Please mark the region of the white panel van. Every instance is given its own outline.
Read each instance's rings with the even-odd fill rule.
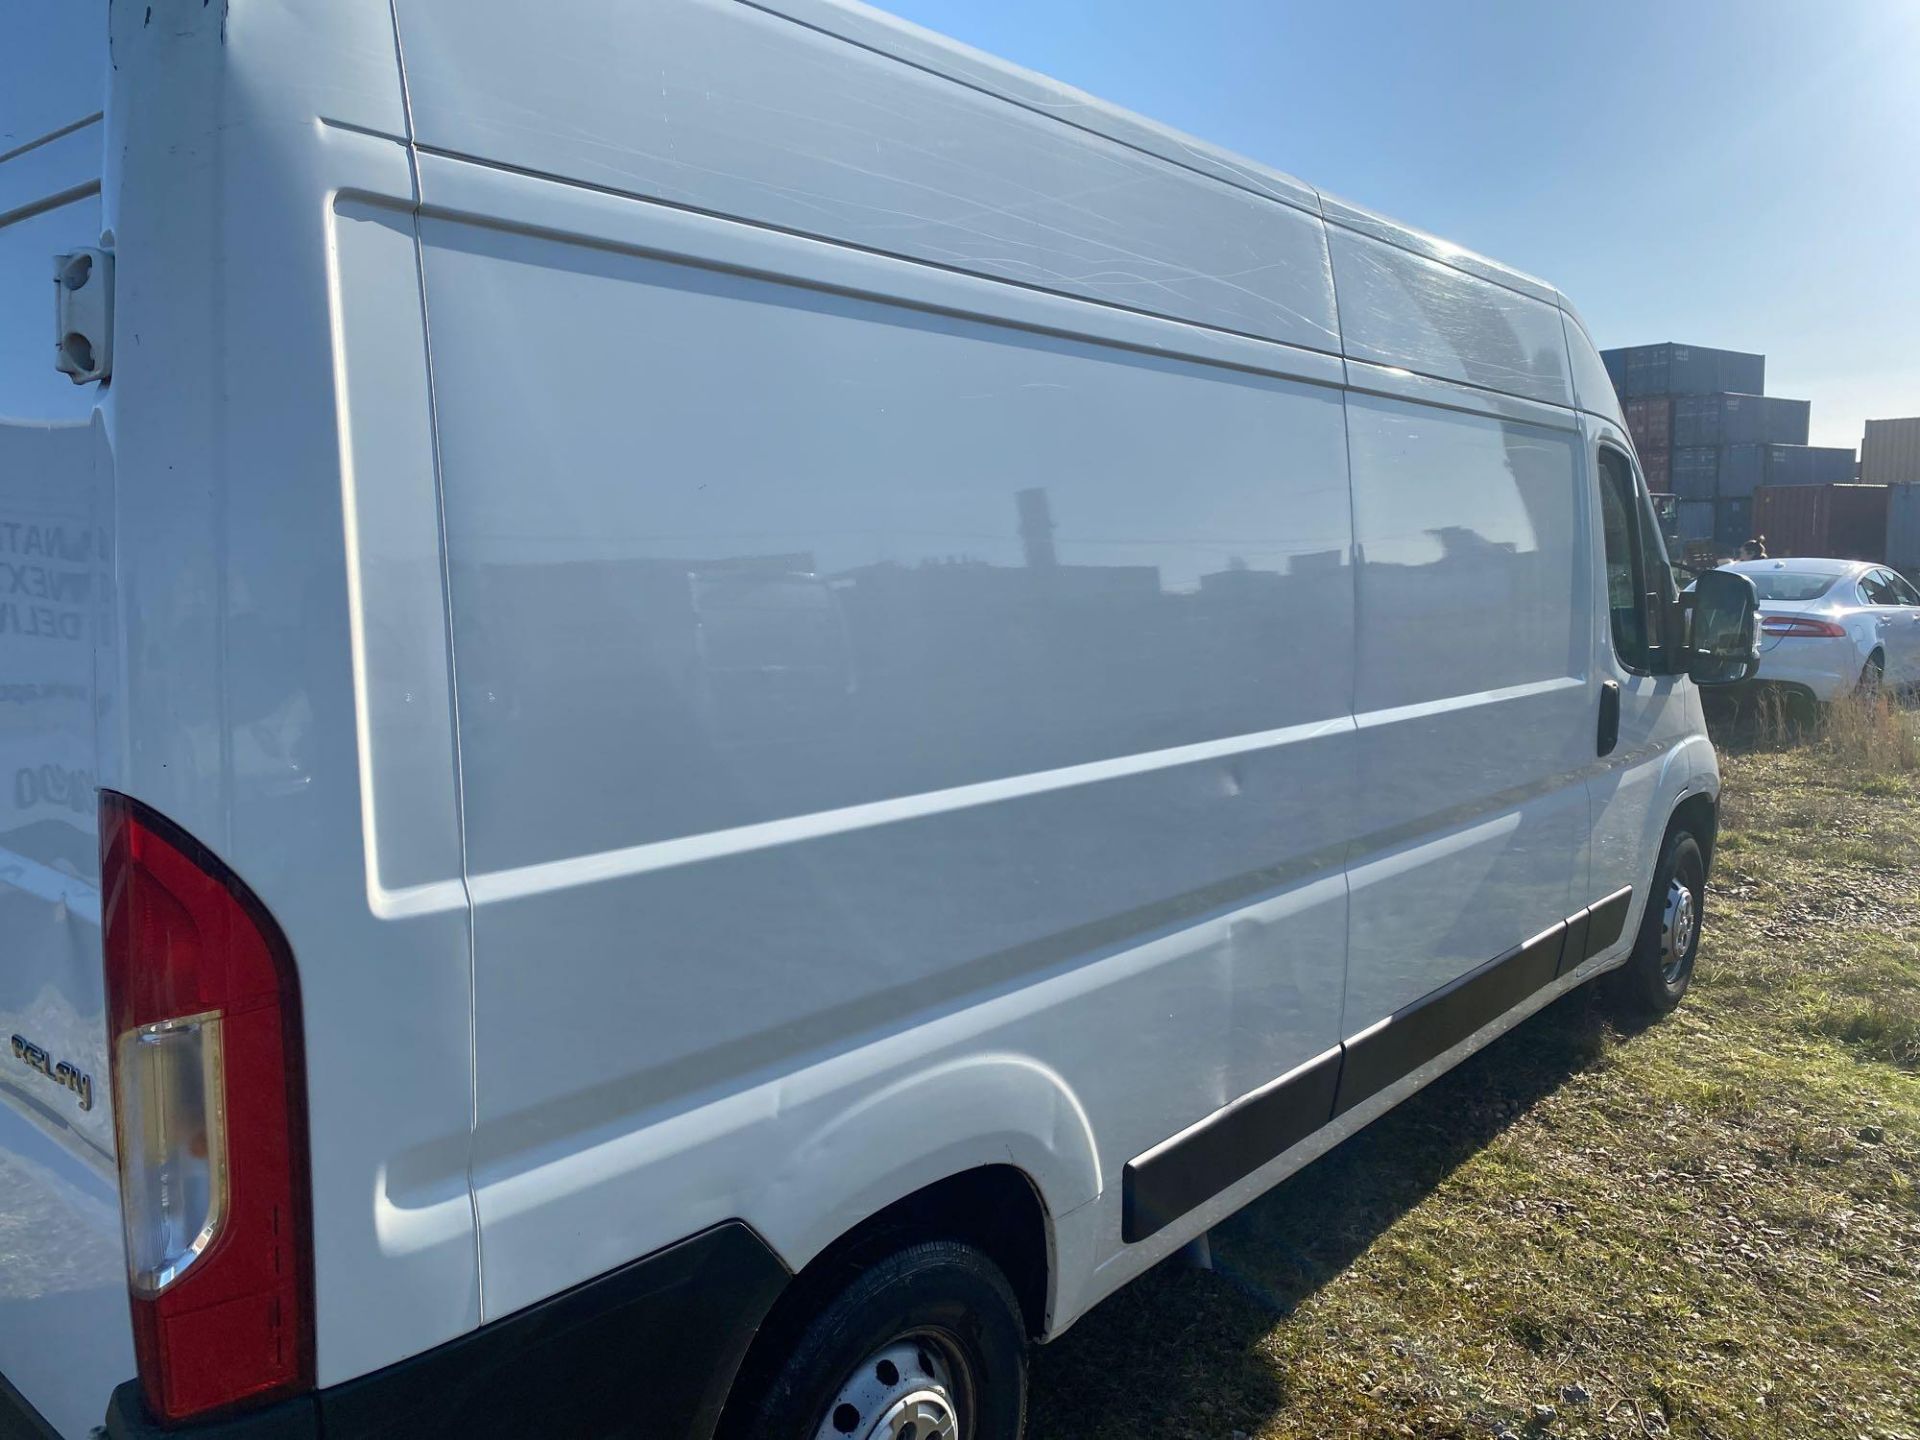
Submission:
[[[512,1435],[1010,1440],[1024,1429],[1026,1350],[1556,996],[1604,972],[1643,1010],[1673,1006],[1692,974],[1719,787],[1696,688],[1751,672],[1752,587],[1721,572],[1678,595],[1615,398],[1582,323],[1555,289],[1052,83],[840,0],[13,0],[0,33],[0,1044],[0,1432],[74,1437]]]

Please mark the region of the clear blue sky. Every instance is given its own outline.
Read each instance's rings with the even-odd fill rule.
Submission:
[[[1604,347],[1669,339],[1766,352],[1768,392],[1811,399],[1814,443],[1858,446],[1863,418],[1920,414],[1920,0],[1632,0],[1574,4],[1559,0],[1470,0],[1457,4],[1262,0],[884,0],[882,8],[1268,164],[1328,191],[1542,276],[1572,296]]]

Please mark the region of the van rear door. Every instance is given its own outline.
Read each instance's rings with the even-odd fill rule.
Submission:
[[[15,0],[0,21],[0,1376],[61,1434],[83,1436],[99,1423],[111,1388],[134,1372],[123,1264],[102,988],[96,813],[96,731],[111,720],[97,677],[110,673],[108,511],[98,385],[76,386],[53,368],[52,256],[100,241],[100,97],[105,67],[105,5],[64,0]],[[11,1395],[0,1389],[0,1433],[9,1430]]]

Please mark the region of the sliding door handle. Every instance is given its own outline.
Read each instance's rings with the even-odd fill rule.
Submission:
[[[1610,680],[1603,682],[1601,689],[1597,741],[1597,755],[1605,757],[1616,748],[1619,736],[1620,720],[1621,688],[1618,682]]]

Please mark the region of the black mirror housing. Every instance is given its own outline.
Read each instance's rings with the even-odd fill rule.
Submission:
[[[1759,656],[1758,599],[1754,585],[1746,575],[1723,569],[1702,572],[1692,589],[1688,643],[1684,654],[1686,672],[1697,685],[1728,685],[1750,680],[1757,671]]]

